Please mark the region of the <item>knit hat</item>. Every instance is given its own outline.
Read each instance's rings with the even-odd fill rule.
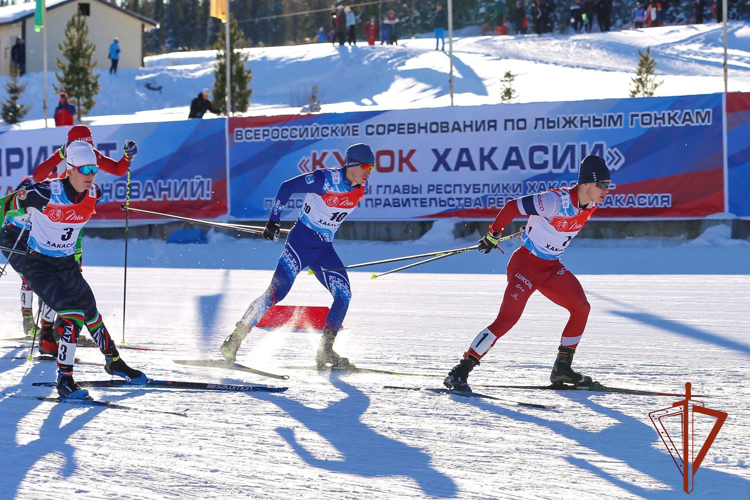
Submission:
[[[80,141],[73,141],[66,147],[66,157],[67,169],[71,169],[89,165],[97,165],[97,159],[92,147],[88,142]]]
[[[611,180],[611,174],[603,158],[595,155],[589,155],[582,160],[579,170],[578,184],[582,184],[607,180]]]
[[[354,167],[359,166],[362,164],[375,165],[375,157],[370,146],[363,143],[358,143],[351,146],[347,149],[345,160],[345,167]]]
[[[90,129],[85,125],[75,125],[68,131],[67,138],[68,145],[74,141],[84,141],[93,146],[93,142],[92,133]]]

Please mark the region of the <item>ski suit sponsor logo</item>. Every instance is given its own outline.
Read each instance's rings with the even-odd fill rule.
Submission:
[[[529,288],[530,291],[533,287],[532,282],[519,273],[516,273],[515,276],[518,279]]]
[[[327,194],[322,197],[326,205],[330,207],[345,208],[352,208],[356,206],[356,202],[355,202],[346,195],[340,195],[342,196]]]
[[[25,200],[27,196],[27,192],[25,188],[20,190],[19,190],[17,194],[18,199],[23,200]]]
[[[83,222],[85,221],[85,217],[79,214],[74,211],[67,211],[64,216],[64,220],[70,222]]]
[[[307,184],[313,184],[314,182],[314,176],[311,174],[305,176],[305,180]]]
[[[579,231],[583,228],[583,224],[574,219],[570,220],[561,219],[556,221],[553,226],[557,231],[562,232],[570,232]]]
[[[536,196],[536,199],[539,210],[539,213],[543,213],[544,211],[544,209],[543,198],[541,194]]]
[[[51,209],[47,214],[48,218],[53,222],[61,222],[63,219],[63,214],[62,210],[55,208],[56,209]]]

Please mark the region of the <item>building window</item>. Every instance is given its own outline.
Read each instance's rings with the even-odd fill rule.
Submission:
[[[88,3],[80,3],[78,4],[79,8],[79,14],[83,16],[90,16],[90,4]]]

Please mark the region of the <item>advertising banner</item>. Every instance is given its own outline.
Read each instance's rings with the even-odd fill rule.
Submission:
[[[138,153],[132,164],[129,197],[131,203],[140,208],[191,217],[212,218],[228,213],[225,120],[190,120],[181,122],[145,123],[91,127],[95,147],[104,154],[118,160],[122,157],[122,147],[125,140],[132,139],[138,144]],[[3,195],[15,189],[23,177],[31,175],[35,167],[66,142],[68,127],[7,132],[0,135],[0,188]],[[103,190],[103,199],[97,206],[97,212],[92,221],[123,220],[126,214],[119,208],[127,197],[127,176],[118,177],[99,171],[95,182]],[[66,164],[62,159],[57,171],[63,172]],[[145,218],[140,215],[131,214],[131,218]]]
[[[731,93],[727,95],[727,142],[728,146],[727,157],[728,211],[742,218],[750,218],[750,94]]]
[[[609,194],[596,216],[623,219],[701,218],[724,210],[721,94],[697,96],[504,105],[230,119],[230,216],[240,219],[259,220],[267,218],[271,202],[283,180],[317,169],[342,166],[347,146],[360,141],[369,144],[377,154],[377,171],[370,177],[366,196],[349,220],[401,220],[458,217],[466,219],[491,219],[508,200],[527,194],[575,184],[580,160],[590,153],[604,157],[611,168],[615,188]],[[292,198],[283,219],[295,219],[303,196]]]

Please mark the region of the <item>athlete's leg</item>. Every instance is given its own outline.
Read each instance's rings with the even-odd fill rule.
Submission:
[[[537,287],[540,292],[556,304],[568,310],[571,315],[563,331],[560,343],[560,347],[575,349],[580,341],[586,325],[590,310],[590,306],[588,302],[584,291],[578,279],[559,262],[557,266],[546,282]]]
[[[334,300],[326,320],[324,331],[316,355],[316,363],[318,367],[322,368],[329,364],[333,366],[349,366],[349,358],[342,357],[333,350],[334,342],[348,309],[352,294],[348,275],[345,270],[331,271],[324,271],[330,269],[339,269],[344,267],[332,244],[328,244],[325,250],[320,254],[320,258],[310,268],[316,272],[316,277],[330,292]]]
[[[529,299],[536,289],[538,284],[546,279],[549,268],[554,264],[531,255],[525,248],[521,247],[512,254],[507,266],[507,284],[499,312],[495,320],[485,329],[480,332],[464,355],[464,358],[472,359],[477,364],[495,344],[497,340],[508,332],[519,320]]]
[[[240,321],[235,325],[235,329],[225,340],[220,348],[220,353],[229,361],[233,363],[236,359],[236,354],[242,342],[253,328],[271,307],[285,298],[299,273],[307,265],[307,261],[314,260],[313,250],[315,242],[310,241],[303,232],[293,229],[288,235],[282,253],[275,270],[270,284],[264,293],[251,302]]]
[[[325,323],[325,330],[334,334],[339,331],[348,310],[352,295],[350,284],[346,270],[330,271],[325,271],[328,269],[338,269],[345,266],[338,255],[332,245],[328,249],[324,251],[319,259],[316,263],[309,266],[315,273],[315,275],[319,282],[328,289],[334,299]]]

